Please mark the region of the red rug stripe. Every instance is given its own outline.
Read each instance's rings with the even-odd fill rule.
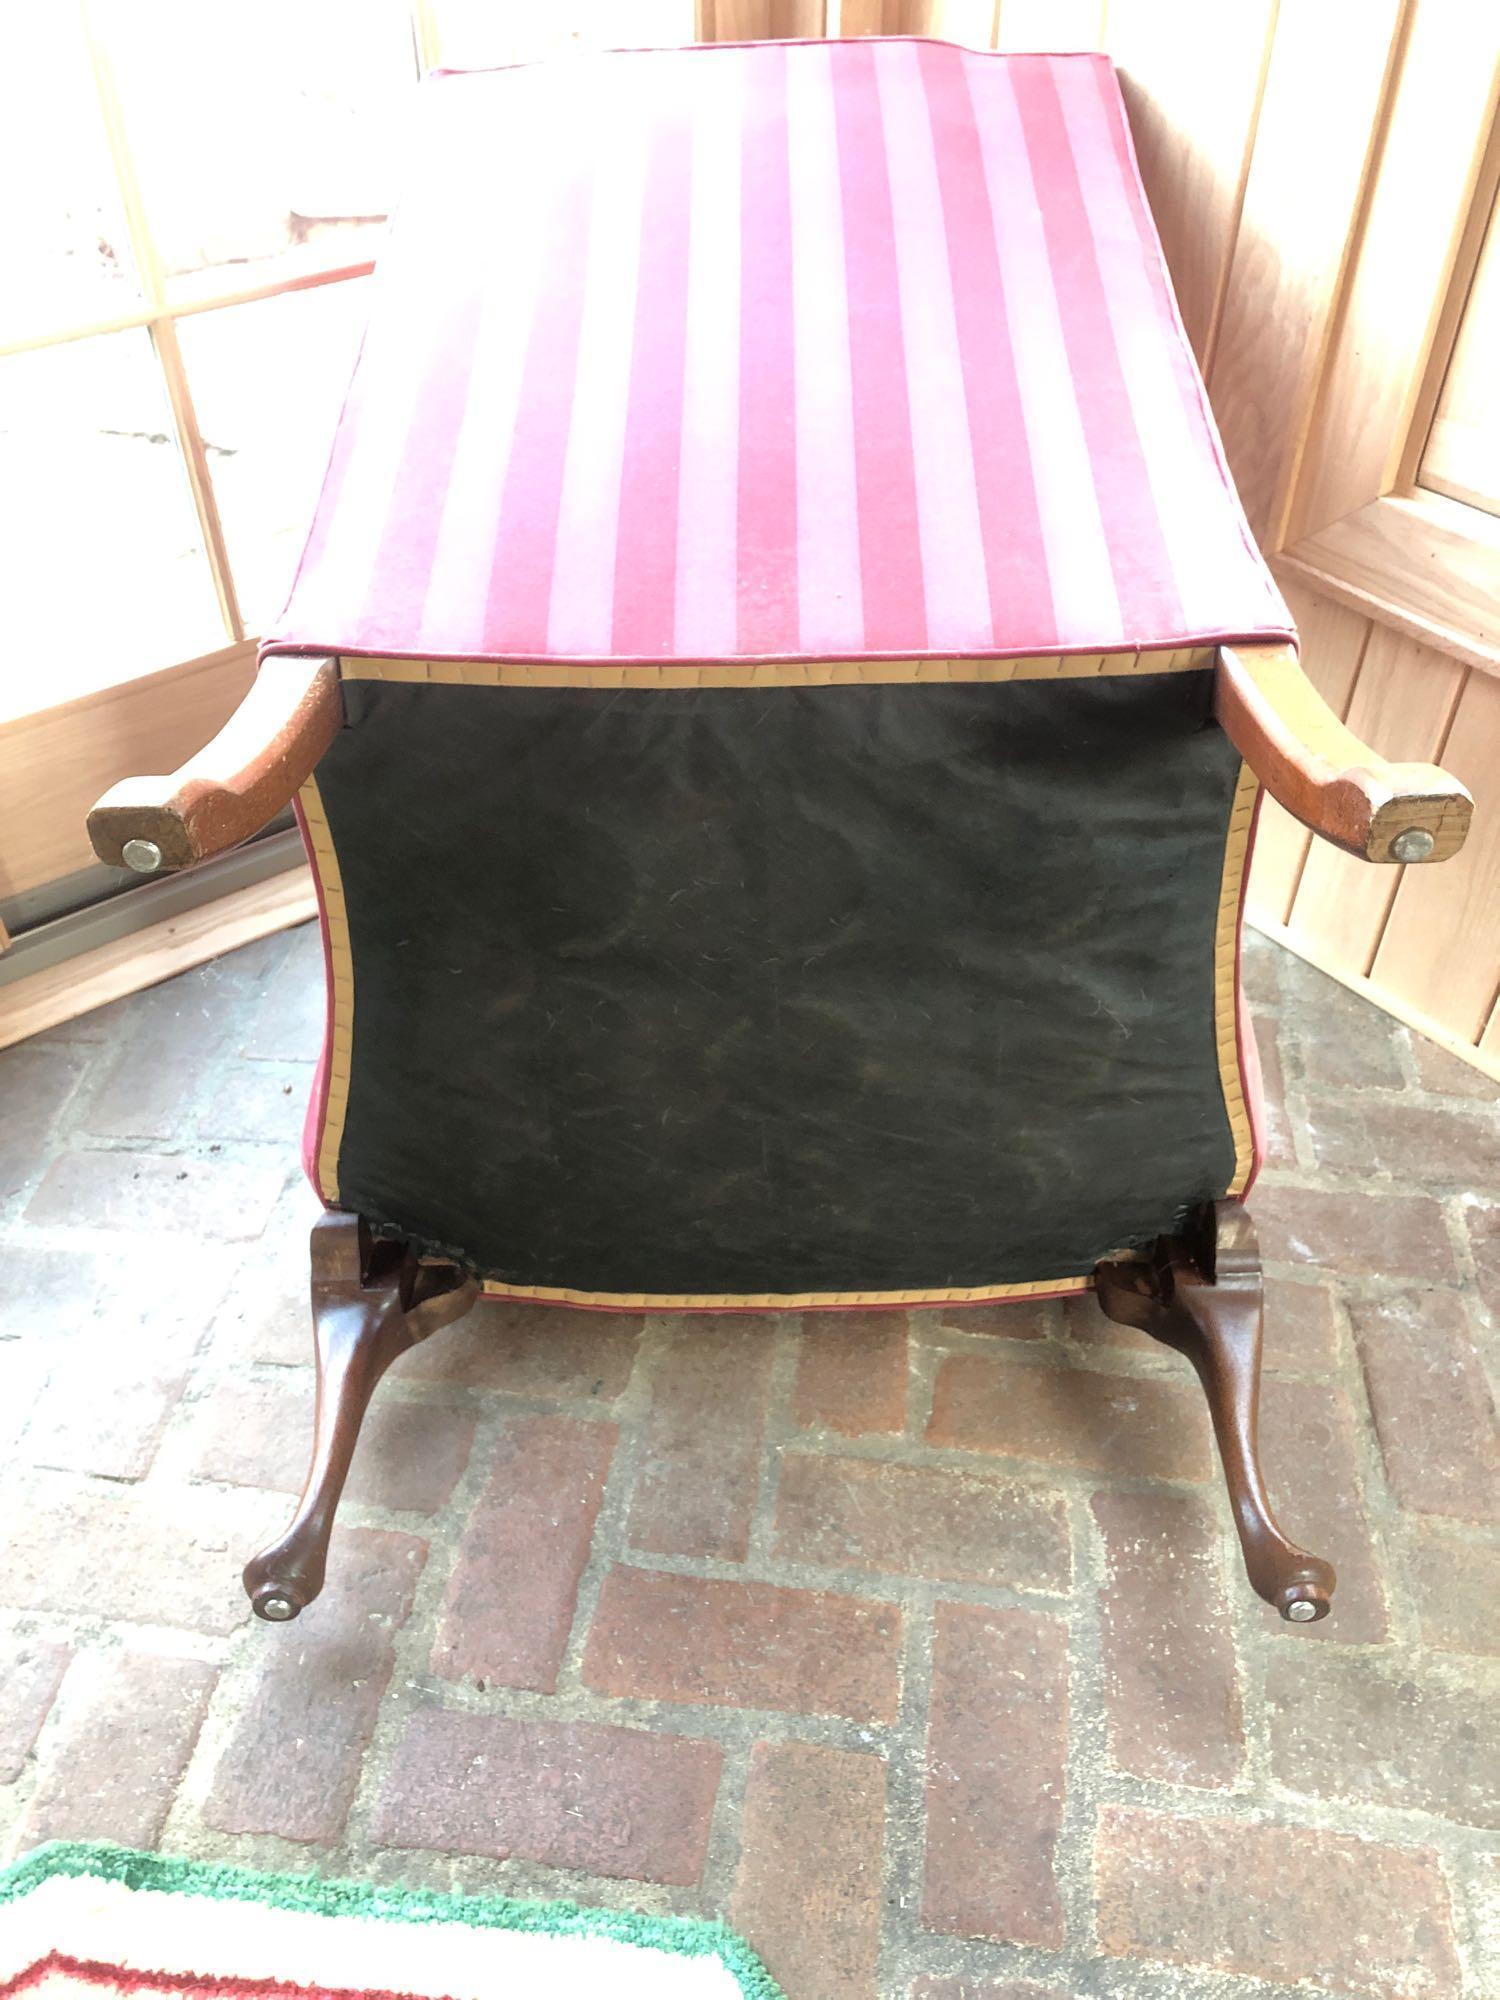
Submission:
[[[81,1959],[54,1950],[0,1986],[0,2000],[22,1995],[34,1984],[53,1974],[66,1974],[88,1984],[112,1987],[125,1992],[167,1991],[188,1996],[210,1995],[240,1996],[242,2000],[453,2000],[453,1996],[386,1989],[332,1987],[234,1975],[211,1977],[190,1973],[152,1972]]]

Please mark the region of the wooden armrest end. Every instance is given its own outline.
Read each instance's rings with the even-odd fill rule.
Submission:
[[[1435,764],[1389,763],[1350,731],[1323,700],[1304,673],[1291,646],[1221,647],[1216,676],[1216,713],[1223,728],[1268,792],[1313,832],[1352,854],[1373,862],[1418,864],[1446,860],[1464,844],[1473,810],[1473,798],[1463,785]]]
[[[289,804],[343,724],[338,662],[331,658],[308,659],[289,655],[265,659],[247,695],[218,736],[173,774],[127,778],[114,786],[91,808],[86,825],[95,852],[103,862],[152,874],[180,869],[232,848],[256,833]]]

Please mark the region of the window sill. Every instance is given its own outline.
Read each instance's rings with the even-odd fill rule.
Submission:
[[[1487,672],[1500,674],[1500,523],[1480,511],[1423,490],[1409,495],[1381,497],[1293,544],[1271,559],[1273,570]]]

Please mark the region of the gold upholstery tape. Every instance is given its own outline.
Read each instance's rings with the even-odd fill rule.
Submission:
[[[475,686],[583,687],[589,689],[818,686],[866,684],[1006,682],[1037,679],[1078,678],[1202,670],[1213,667],[1217,651],[1211,646],[1168,650],[995,659],[981,658],[831,661],[755,661],[586,665],[560,661],[520,662],[456,662],[344,657],[340,669],[345,680]]]
[[[1227,1194],[1240,1195],[1248,1183],[1253,1163],[1253,1134],[1239,1057],[1238,997],[1238,951],[1240,904],[1259,784],[1248,764],[1242,764],[1234,795],[1227,831],[1215,942],[1214,1002],[1218,1061],[1226,1115],[1235,1145],[1235,1170]]]
[[[864,1306],[915,1306],[975,1303],[1084,1292],[1092,1288],[1092,1277],[1078,1276],[1047,1281],[953,1289],[885,1291],[734,1294],[672,1294],[589,1292],[568,1288],[514,1285],[487,1279],[482,1282],[483,1296],[591,1307],[652,1311],[675,1310],[758,1309],[762,1310],[823,1309]]]
[[[354,980],[347,913],[338,861],[315,778],[309,778],[299,795],[327,919],[332,1002],[326,1102],[316,1161],[317,1186],[326,1204],[339,1207],[338,1164],[347,1107],[353,1038]],[[1239,1060],[1237,958],[1240,903],[1258,782],[1245,764],[1236,786],[1228,824],[1215,936],[1214,983],[1215,1034],[1224,1106],[1235,1148],[1235,1168],[1228,1194],[1243,1192],[1253,1162],[1253,1137]],[[643,1294],[594,1292],[483,1281],[484,1296],[635,1310],[789,1309],[952,1304],[1084,1292],[1093,1280],[1075,1277],[1020,1284],[927,1291],[723,1294]],[[559,669],[498,664],[454,668],[435,663],[344,659],[345,679],[454,682],[464,675],[488,676],[464,684],[491,685],[667,686],[662,668]],[[823,685],[840,679],[1041,678],[1077,671],[1078,661],[1039,659],[1035,661],[861,662],[825,664]],[[1212,648],[1163,654],[1096,656],[1095,672],[1108,672],[1175,671],[1213,664]],[[706,676],[684,685],[789,685],[801,681],[713,679],[720,673],[763,671],[758,662],[749,668],[688,668],[686,673]],[[933,674],[931,668],[1015,669],[1014,674]],[[591,670],[613,678],[588,681],[578,678]],[[802,671],[773,665],[766,674]]]
[[[307,831],[313,866],[319,880],[327,928],[331,998],[325,1105],[315,1164],[317,1189],[327,1205],[338,1207],[338,1163],[347,1108],[352,1058],[354,980],[348,920],[340,868],[315,777],[310,775],[300,790],[299,801]]]

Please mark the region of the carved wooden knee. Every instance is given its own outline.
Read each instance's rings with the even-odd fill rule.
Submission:
[[[317,1373],[317,1399],[311,1468],[295,1514],[285,1534],[251,1560],[244,1570],[244,1585],[258,1616],[276,1623],[294,1618],[322,1590],[333,1523],[370,1397],[383,1374],[402,1353],[469,1310],[479,1293],[478,1281],[454,1264],[419,1260],[407,1245],[377,1238],[358,1216],[331,1212],[314,1225],[311,1240],[311,1294]]]
[[[1222,1201],[1203,1211],[1201,1228],[1191,1236],[1159,1238],[1148,1260],[1100,1264],[1094,1274],[1099,1302],[1108,1317],[1145,1331],[1189,1357],[1207,1396],[1249,1579],[1258,1593],[1292,1622],[1310,1622],[1328,1615],[1336,1574],[1326,1561],[1303,1550],[1283,1535],[1272,1514],[1258,1457],[1257,1431],[1264,1295],[1258,1244],[1249,1213],[1238,1201]]]

